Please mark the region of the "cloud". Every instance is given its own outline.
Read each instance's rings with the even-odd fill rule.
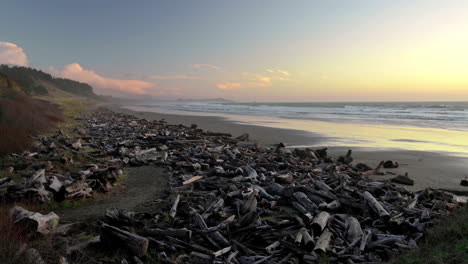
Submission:
[[[30,63],[28,63],[28,59],[26,54],[21,47],[20,47],[13,43],[7,42],[1,42],[0,40],[0,64],[13,64],[22,66],[26,66]]]
[[[289,80],[290,73],[282,70],[278,70],[266,69],[265,71],[270,74],[259,74],[246,72],[242,73],[242,79],[245,80],[237,81],[220,82],[215,86],[219,89],[224,90],[232,90],[246,88],[255,88],[268,87],[272,86],[274,81],[285,81]]]
[[[51,71],[56,75],[65,78],[72,79],[78,81],[87,83],[96,88],[96,92],[104,94],[112,94],[116,92],[123,94],[145,95],[151,92],[147,89],[156,87],[156,85],[152,83],[147,82],[138,80],[123,80],[107,78],[100,75],[93,71],[85,69],[78,63],[71,63],[73,64],[66,65],[62,71],[59,71],[52,68]]]
[[[270,83],[254,82],[246,82],[242,83],[238,82],[222,82],[224,83],[219,83],[215,86],[219,89],[224,90],[232,90],[244,88],[253,88],[268,87],[272,85]]]
[[[222,68],[220,67],[215,65],[209,64],[192,64],[191,67],[195,69],[204,69],[219,70]]]
[[[269,77],[258,74],[255,76],[255,80],[266,83],[270,83],[272,79]]]
[[[290,76],[291,74],[287,71],[282,70],[278,70],[276,71],[286,76]]]
[[[288,77],[291,75],[288,71],[282,70],[267,69],[264,71],[271,73],[279,73],[285,76],[289,76]]]
[[[204,80],[204,78],[198,76],[186,75],[151,75],[153,76],[148,76],[149,79],[162,80]]]

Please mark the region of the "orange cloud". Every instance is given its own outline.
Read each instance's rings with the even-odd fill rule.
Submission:
[[[0,40],[0,64],[13,64],[23,66],[27,66],[28,64],[28,59],[26,54],[21,47],[20,47],[13,43],[7,42],[1,42]]]
[[[271,78],[269,77],[257,74],[255,78],[255,80],[262,82],[269,83],[271,82]]]
[[[62,71],[59,71],[52,69],[53,73],[61,77],[67,78],[87,83],[94,87],[97,91],[96,92],[104,94],[112,94],[116,92],[126,94],[144,95],[149,93],[148,89],[156,87],[156,85],[152,83],[147,82],[138,80],[123,80],[107,78],[100,75],[93,71],[84,69],[81,65],[77,63],[66,65]]]

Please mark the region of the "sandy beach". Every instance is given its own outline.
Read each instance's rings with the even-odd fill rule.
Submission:
[[[389,149],[340,146],[329,148],[329,152],[332,156],[337,157],[346,153],[347,149],[351,148],[353,151],[354,163],[365,163],[373,167],[383,160],[395,160],[399,162],[400,167],[396,169],[387,169],[387,174],[383,176],[373,176],[374,180],[388,179],[407,172],[415,182],[415,186],[405,186],[408,190],[416,191],[429,187],[455,190],[466,191],[466,187],[460,186],[460,180],[468,175],[468,163],[464,157],[450,155],[449,153],[440,153],[425,151],[416,151],[401,149]],[[242,124],[231,122],[221,117],[211,116],[195,116],[155,113],[157,112],[138,112],[115,105],[106,107],[114,111],[133,115],[140,118],[144,118],[150,120],[156,120],[165,119],[168,123],[186,125],[197,124],[200,128],[212,131],[230,133],[235,137],[244,133],[249,133],[251,140],[266,145],[274,144],[282,142],[288,146],[305,146],[309,145],[329,147],[320,143],[332,140],[321,135],[299,130],[274,128],[261,126]]]

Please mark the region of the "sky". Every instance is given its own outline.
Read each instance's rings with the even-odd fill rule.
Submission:
[[[181,0],[151,1],[92,0],[72,1],[55,0],[45,1],[6,0],[2,5],[0,21],[0,62],[38,68],[57,76],[90,83],[99,94],[138,98],[210,98],[219,97],[242,101],[468,101],[468,1],[461,0],[441,1],[431,0],[393,1],[365,0],[332,0],[324,1],[302,0],[244,0],[232,1],[208,0],[186,1]]]

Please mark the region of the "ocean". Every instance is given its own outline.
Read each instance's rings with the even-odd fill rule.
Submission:
[[[398,125],[435,128],[455,130],[468,131],[468,102],[394,102],[338,103],[319,103],[315,102],[287,103],[276,102],[268,103],[208,103],[186,102],[176,102],[142,106],[161,108],[168,110],[184,111],[200,113],[206,113],[236,115],[258,116],[291,119],[314,120],[349,123],[391,125]]]
[[[368,102],[362,103],[352,102],[348,103],[344,102],[335,103],[315,102],[225,103],[214,103],[177,101],[171,102],[137,105],[137,111],[148,111],[172,114],[214,116],[224,117],[230,121],[239,123],[300,130],[316,133],[326,136],[330,139],[325,144],[332,146],[349,146],[391,148],[401,148],[412,150],[435,151],[442,151],[461,154],[468,157],[468,102]]]

